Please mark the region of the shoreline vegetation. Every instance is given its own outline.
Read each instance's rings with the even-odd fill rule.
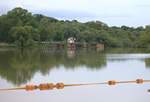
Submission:
[[[134,27],[123,26],[119,27],[113,26],[111,27],[104,23],[100,21],[91,21],[83,23],[79,22],[76,20],[68,21],[70,20],[60,20],[50,17],[45,16],[40,14],[33,14],[29,12],[25,9],[18,7],[13,9],[6,14],[1,15],[0,18],[0,47],[18,47],[22,48],[27,47],[40,47],[42,46],[34,43],[37,42],[67,42],[68,37],[72,37],[76,38],[76,42],[85,43],[92,44],[90,43],[104,44],[105,47],[116,48],[122,47],[127,48],[150,48],[150,25],[145,26],[147,27],[142,27],[142,26],[134,28]],[[51,47],[53,46],[47,45],[44,47]]]

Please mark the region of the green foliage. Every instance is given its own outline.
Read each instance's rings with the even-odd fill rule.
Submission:
[[[142,42],[138,45],[141,47],[150,47],[150,32],[143,32],[140,36],[140,42]]]
[[[69,37],[75,37],[77,42],[86,43],[102,43],[107,47],[150,47],[149,45],[150,41],[150,26],[142,27],[141,26],[136,28],[126,26],[116,27],[117,26],[110,27],[106,24],[100,21],[91,21],[84,23],[79,22],[76,20],[70,21],[66,20],[66,21],[62,20],[58,20],[54,18],[45,16],[40,14],[35,14],[33,15],[25,9],[19,8],[15,8],[10,11],[5,15],[1,15],[0,18],[0,42],[4,42],[15,43],[19,46],[23,47],[28,45],[32,45],[34,42],[39,40],[42,41],[61,41],[65,42],[68,38]]]
[[[35,43],[33,42],[39,39],[38,32],[39,31],[35,29],[31,26],[23,26],[25,27],[19,26],[21,27],[12,27],[9,32],[9,37],[10,41],[9,39],[10,42],[15,42],[17,46],[18,45],[20,47],[24,47],[33,45]]]
[[[5,42],[14,43],[20,47],[24,47],[30,45],[32,45],[33,44],[35,40],[39,40],[39,36],[38,29],[35,29],[39,26],[36,24],[38,24],[34,17],[33,17],[31,13],[30,14],[27,10],[17,7],[19,8],[14,8],[13,10],[9,11],[7,15],[4,15],[0,16],[0,28],[1,26],[0,33],[1,42]]]

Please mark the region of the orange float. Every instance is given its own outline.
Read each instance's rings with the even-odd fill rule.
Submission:
[[[114,80],[110,80],[112,81],[108,81],[108,85],[115,85],[116,83],[116,81]]]
[[[32,91],[36,89],[38,87],[34,85],[26,85],[25,89],[26,87],[26,91]]]
[[[64,83],[57,83],[56,86],[57,89],[63,89],[64,87]]]
[[[51,90],[55,88],[55,85],[52,83],[47,83],[48,89]]]
[[[0,89],[0,91],[13,90],[21,90],[25,89],[27,91],[32,91],[36,89],[45,90],[51,90],[55,88],[59,89],[63,89],[65,87],[71,86],[69,87],[74,86],[89,85],[97,85],[104,84],[113,85],[117,84],[130,83],[134,83],[141,84],[145,82],[150,82],[150,80],[136,79],[136,81],[118,81],[112,80],[107,82],[91,83],[77,84],[70,84],[58,83],[55,85],[52,83],[45,83],[38,85],[40,86],[32,85],[26,85],[25,87],[15,88]]]
[[[138,84],[142,84],[143,83],[143,79],[137,79],[136,82]]]

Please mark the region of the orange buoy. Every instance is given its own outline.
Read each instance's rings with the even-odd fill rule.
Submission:
[[[47,83],[43,84],[45,83],[38,85],[40,86],[32,85],[26,85],[25,87],[15,88],[0,89],[0,91],[9,90],[21,90],[25,89],[27,91],[32,91],[36,89],[45,90],[51,90],[56,87],[58,89],[63,89],[65,87],[70,86],[74,86],[89,85],[94,85],[103,84],[114,85],[118,83],[123,83],[121,84],[126,83],[134,83],[141,84],[145,82],[150,82],[150,80],[137,79],[136,81],[117,81],[113,80],[106,82],[92,83],[86,83],[82,84],[84,83],[80,84],[70,84],[58,83],[55,85],[52,83]],[[149,89],[148,91],[150,91]]]
[[[115,80],[110,80],[112,81],[108,81],[108,85],[115,85],[116,84]]]
[[[40,84],[39,87],[40,90],[47,90],[49,88],[47,84]]]
[[[63,89],[64,87],[64,83],[57,83],[56,86],[57,89]]]
[[[32,91],[36,89],[38,87],[34,85],[26,85],[25,89],[27,90],[25,91]]]
[[[143,79],[137,79],[136,82],[138,84],[142,84],[143,83]]]
[[[47,83],[48,89],[51,90],[56,86],[52,83]]]

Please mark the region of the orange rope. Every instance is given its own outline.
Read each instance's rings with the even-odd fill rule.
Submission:
[[[0,91],[4,91],[11,90],[19,90],[26,89],[26,87],[23,87],[19,88],[12,88],[4,89],[0,89]]]
[[[137,79],[136,81],[116,81],[112,80],[107,82],[91,83],[76,84],[68,84],[58,83],[55,85],[52,83],[41,84],[37,86],[35,85],[26,85],[25,87],[15,88],[1,89],[0,90],[0,91],[13,90],[21,90],[32,91],[36,89],[45,90],[51,90],[55,88],[59,89],[63,89],[65,87],[76,86],[91,85],[96,85],[105,84],[112,85],[126,83],[134,83],[141,84],[145,82],[150,82],[150,80]]]
[[[91,83],[79,84],[67,84],[64,86],[78,86],[89,85],[93,85],[104,84],[108,84],[108,82],[101,82],[99,83]]]

